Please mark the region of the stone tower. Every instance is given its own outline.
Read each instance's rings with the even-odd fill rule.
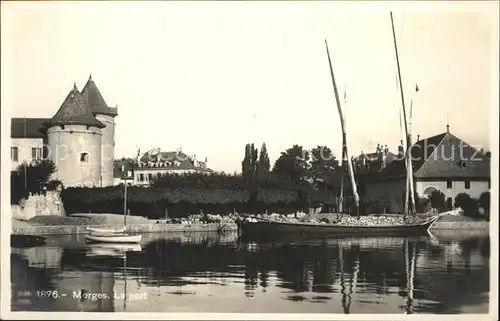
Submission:
[[[48,148],[47,153],[56,166],[56,171],[53,176],[53,178],[61,181],[65,187],[74,186],[100,186],[101,182],[101,129],[106,126],[94,117],[75,84],[73,88],[69,93],[59,109],[53,117],[48,121],[43,124],[47,127]]]
[[[101,166],[102,186],[109,186],[113,185],[113,165],[114,157],[115,135],[115,117],[118,115],[117,108],[112,108],[107,105],[91,76],[82,90],[82,96],[90,110],[96,118],[106,126],[102,129]]]

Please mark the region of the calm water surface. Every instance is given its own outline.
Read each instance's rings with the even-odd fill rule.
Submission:
[[[11,261],[12,311],[158,312],[302,313],[488,313],[490,240],[488,236],[457,239],[452,237],[398,238],[353,238],[284,242],[259,242],[239,241],[235,234],[220,236],[207,233],[173,233],[169,235],[145,234],[140,246],[125,248],[86,244],[82,236],[69,236],[49,237],[47,246],[25,249],[12,248]],[[59,298],[41,298],[39,290],[58,291]],[[107,298],[92,298],[92,294],[107,295]]]

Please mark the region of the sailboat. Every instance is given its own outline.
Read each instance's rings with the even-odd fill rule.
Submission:
[[[124,224],[123,228],[114,229],[92,228],[86,228],[91,234],[85,235],[85,239],[89,242],[110,243],[138,243],[142,240],[142,235],[133,235],[126,232],[127,205],[127,183],[125,180],[124,201]]]
[[[405,214],[405,219],[394,223],[381,223],[374,220],[374,224],[367,224],[360,221],[359,214],[359,196],[357,192],[352,165],[348,156],[347,149],[347,138],[345,126],[345,120],[341,105],[334,74],[327,42],[325,39],[326,50],[328,58],[334,92],[342,129],[343,159],[347,159],[342,166],[346,165],[351,182],[358,220],[358,222],[343,223],[341,219],[335,223],[290,222],[280,222],[258,218],[258,219],[244,220],[240,222],[240,228],[243,234],[260,237],[281,234],[293,234],[310,236],[316,234],[320,234],[332,236],[337,235],[379,235],[392,236],[421,235],[427,235],[428,231],[437,220],[444,213],[432,215],[427,217],[417,217],[413,215],[412,220],[408,220]],[[393,19],[391,11],[391,20],[396,56],[401,97],[403,104],[404,122],[405,126],[406,146],[405,159],[406,163],[409,191],[413,192],[413,177],[410,152],[411,140],[409,134],[404,103],[403,91]],[[411,194],[412,206],[405,209],[405,213],[415,214],[415,204],[413,195]],[[406,193],[407,198],[410,193]]]

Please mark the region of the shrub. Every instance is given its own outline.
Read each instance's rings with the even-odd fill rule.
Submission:
[[[485,214],[485,218],[489,221],[490,209],[490,193],[491,192],[487,191],[481,194],[479,198],[479,204],[484,210]]]
[[[478,207],[478,201],[466,193],[459,193],[455,198],[455,207],[459,207],[464,211],[464,215],[470,217],[477,217],[479,216]]]
[[[132,186],[127,189],[127,207],[132,215],[146,216],[152,219],[164,218],[167,209],[169,217],[184,217],[194,213],[199,213],[202,209],[204,213],[227,214],[234,211],[250,213],[261,213],[266,210],[277,212],[289,212],[296,211],[298,196],[296,192],[287,190],[259,190],[257,200],[250,202],[250,193],[243,189],[171,188],[152,187],[148,188]],[[124,186],[113,186],[112,187],[94,188],[75,187],[63,189],[61,195],[66,213],[115,213],[122,213],[124,209]]]
[[[29,193],[36,194],[41,193],[50,179],[50,176],[55,172],[56,168],[53,162],[49,160],[44,160],[42,161],[30,164],[24,163],[18,166],[16,170],[11,172],[11,204],[19,204],[20,200],[27,197]]]
[[[445,207],[445,196],[441,191],[438,190],[432,191],[429,196],[429,200],[431,207],[436,209],[439,211],[444,211]]]

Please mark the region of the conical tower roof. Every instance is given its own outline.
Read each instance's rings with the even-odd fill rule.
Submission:
[[[117,116],[117,108],[112,108],[107,105],[105,101],[92,78],[90,74],[89,79],[82,91],[82,95],[85,101],[93,114],[101,114],[113,116]]]
[[[45,125],[49,127],[61,125],[83,125],[94,126],[100,128],[106,127],[103,123],[96,119],[85,102],[82,96],[78,90],[75,83],[74,87],[69,93],[59,109],[56,113]]]

